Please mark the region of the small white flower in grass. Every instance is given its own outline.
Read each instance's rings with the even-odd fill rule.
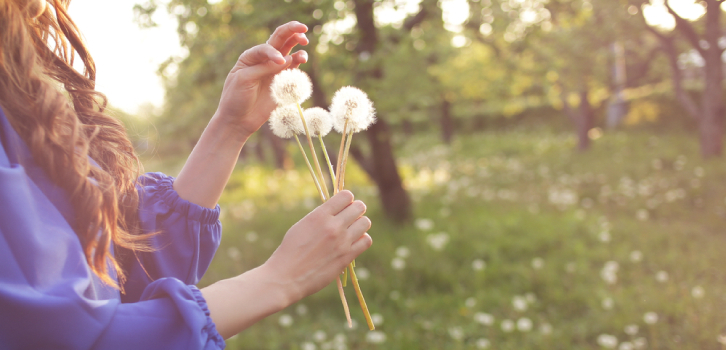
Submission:
[[[530,292],[525,294],[525,298],[528,304],[533,304],[536,302],[536,298],[535,294]]]
[[[642,252],[638,251],[640,250],[635,250],[630,253],[630,260],[633,262],[639,262],[642,260],[643,256]]]
[[[397,248],[395,254],[400,257],[403,258],[407,258],[410,254],[410,249],[404,246],[402,246]]]
[[[639,330],[639,326],[635,324],[629,324],[631,325],[626,325],[624,328],[624,332],[629,335],[632,336],[636,335],[637,334]]]
[[[613,298],[607,297],[602,300],[601,304],[604,310],[610,310],[613,308],[614,304]]]
[[[464,333],[462,328],[460,327],[451,327],[447,330],[451,338],[457,341],[461,341],[464,337]]]
[[[434,225],[434,222],[429,219],[421,218],[415,220],[415,225],[418,229],[423,231],[427,231],[432,229]]]
[[[606,231],[602,231],[598,236],[598,238],[601,242],[606,243],[610,242],[611,241],[611,237],[610,232]]]
[[[291,138],[297,134],[303,133],[304,129],[297,108],[291,105],[283,106],[277,108],[273,111],[269,120],[269,123],[272,133],[281,138]]]
[[[517,329],[522,332],[528,332],[532,330],[533,324],[531,320],[529,318],[523,317],[524,318],[520,318],[517,322]]]
[[[301,316],[307,314],[308,310],[307,306],[304,304],[298,304],[296,308],[296,313]]]
[[[327,335],[324,331],[320,330],[319,330],[313,333],[313,339],[318,342],[322,342],[326,340],[327,336]]]
[[[278,322],[281,326],[286,327],[288,327],[292,325],[293,323],[293,317],[287,314],[284,314],[279,317]]]
[[[513,308],[517,311],[522,312],[526,311],[528,307],[528,305],[527,301],[525,297],[520,296],[516,295],[518,296],[514,296],[512,300],[512,304]]]
[[[406,264],[405,260],[404,259],[399,257],[396,257],[392,260],[391,265],[394,270],[401,270],[405,268]]]
[[[449,241],[449,236],[446,232],[442,232],[437,234],[429,234],[426,239],[428,244],[435,250],[439,251],[444,249]]]
[[[597,339],[597,343],[601,346],[605,348],[614,348],[618,345],[618,341],[616,337],[612,335],[606,334],[600,334]]]
[[[705,293],[705,291],[703,287],[699,286],[692,287],[691,294],[693,298],[700,299],[704,297]]]
[[[542,335],[548,335],[552,334],[553,328],[551,324],[547,323],[544,323],[540,325],[539,330]]]
[[[618,350],[634,350],[634,345],[630,342],[624,342],[619,345]]]
[[[332,119],[329,112],[322,108],[318,107],[315,107],[304,110],[303,114],[306,122],[308,126],[309,131],[312,137],[325,136],[331,131],[332,127]]]
[[[246,234],[246,240],[249,242],[256,242],[258,239],[259,238],[257,233],[253,231],[251,231]]]
[[[478,271],[484,270],[486,267],[486,262],[480,259],[476,259],[472,262],[472,266],[473,270]]]
[[[305,342],[301,344],[301,350],[317,350],[317,346],[314,343],[310,342]]]
[[[467,298],[465,302],[466,307],[471,308],[473,308],[476,304],[477,302],[475,298],[471,297],[469,298]]]
[[[364,92],[357,88],[349,86],[345,86],[340,89],[334,94],[330,108],[330,112],[333,119],[333,127],[337,132],[342,133],[346,120],[348,123],[348,129],[356,133],[366,129],[375,122],[375,110],[372,103]]]
[[[649,212],[645,209],[641,209],[636,212],[636,218],[641,221],[647,221],[649,217]]]
[[[380,344],[385,342],[386,340],[386,334],[381,331],[376,330],[372,331],[371,331],[366,334],[366,341],[370,343],[376,344]]]
[[[634,339],[632,343],[633,343],[635,349],[645,349],[646,345],[647,345],[647,341],[645,338],[641,337]]]
[[[544,260],[541,258],[537,257],[532,260],[532,267],[537,270],[542,269],[544,265]]]
[[[343,334],[341,333],[339,333],[335,335],[333,339],[334,343],[338,344],[342,344],[346,342],[347,341],[347,337]]]
[[[506,332],[507,333],[511,332],[515,329],[515,325],[513,321],[508,319],[506,319],[502,321],[500,326],[501,326],[502,331]]]
[[[657,323],[659,318],[656,312],[646,312],[644,315],[644,322],[651,325]]]
[[[494,323],[494,318],[491,314],[479,312],[478,312],[474,314],[474,321],[483,325],[490,326]]]
[[[668,273],[665,271],[658,271],[655,277],[658,282],[664,283],[668,281],[669,277]]]
[[[278,74],[272,79],[271,88],[272,96],[276,103],[281,106],[288,105],[293,105],[304,102],[306,100],[312,95],[312,84],[308,75],[300,69],[295,68],[284,70]]]
[[[392,300],[399,300],[401,295],[400,296],[400,292],[396,290],[394,290],[389,293],[389,298]]]
[[[370,272],[367,268],[363,267],[357,267],[355,268],[356,276],[359,280],[367,280],[370,276]]]
[[[374,325],[379,326],[383,324],[384,320],[383,316],[381,314],[375,313],[373,314],[371,314],[371,320],[373,321]]]
[[[491,344],[489,340],[485,338],[481,338],[476,341],[476,347],[479,349],[487,349],[489,348]]]

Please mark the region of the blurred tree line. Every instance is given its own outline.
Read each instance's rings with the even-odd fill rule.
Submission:
[[[158,69],[167,87],[166,103],[156,125],[165,141],[161,151],[170,153],[189,152],[216,108],[224,80],[242,50],[264,42],[276,27],[293,19],[309,25],[309,63],[302,66],[314,83],[314,94],[308,106],[328,107],[332,94],[343,85],[355,85],[368,93],[378,109],[379,122],[355,142],[351,153],[378,187],[385,212],[396,220],[408,220],[412,208],[398,172],[391,140],[392,133],[406,134],[436,126],[443,142],[450,142],[456,133],[527,118],[565,119],[577,134],[579,151],[588,149],[600,123],[611,128],[656,119],[665,115],[697,130],[703,156],[721,156],[723,145],[723,54],[726,44],[721,19],[723,0],[681,1],[702,9],[703,15],[687,19],[670,6],[675,2],[652,0],[298,0],[273,1],[257,0],[150,0],[135,7],[137,20],[141,26],[153,26],[152,16],[160,6],[178,18],[180,43],[189,51],[187,57],[172,57]],[[279,168],[290,164],[284,141],[274,137],[265,125],[255,141],[261,158],[267,152]],[[659,9],[676,22],[674,30],[648,22],[643,11]]]

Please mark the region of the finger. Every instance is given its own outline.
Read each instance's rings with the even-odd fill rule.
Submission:
[[[359,238],[362,234],[368,231],[371,227],[371,220],[365,216],[361,216],[356,220],[349,226],[347,231],[350,236],[350,238],[354,240]]]
[[[247,50],[243,52],[240,56],[238,61],[242,63],[247,66],[252,66],[270,61],[271,61],[279,65],[286,63],[284,57],[280,52],[270,45],[266,44],[261,44]]]
[[[293,60],[293,64],[295,64],[299,65],[307,62],[308,60],[308,55],[306,51],[302,50],[301,50],[292,54]]]
[[[360,201],[355,201],[335,216],[342,220],[346,228],[351,225],[366,212],[366,207],[364,203]]]
[[[297,33],[303,33],[307,32],[308,28],[304,24],[294,21],[285,24],[276,28],[267,43],[274,47],[276,49],[280,51],[283,47],[290,37]]]
[[[285,63],[281,65],[276,63],[277,62],[270,61],[245,68],[245,79],[252,81],[264,78],[268,76],[274,75],[289,67],[293,62],[293,58],[290,56],[284,57]]]
[[[329,199],[329,200],[320,206],[320,209],[331,216],[335,216],[352,203],[353,203],[354,197],[352,193],[347,190],[343,190]]]
[[[285,42],[285,43],[279,50],[282,54],[286,55],[290,54],[291,50],[298,44],[303,45],[307,45],[309,42],[308,38],[306,37],[304,33],[296,33]]]
[[[351,249],[350,251],[353,259],[362,253],[366,250],[371,247],[372,243],[372,239],[368,233],[365,233],[351,245]]]

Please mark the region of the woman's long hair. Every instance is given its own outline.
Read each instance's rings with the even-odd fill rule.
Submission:
[[[45,10],[37,16],[37,2],[26,0],[0,0],[0,103],[11,124],[28,146],[35,162],[43,168],[53,182],[65,190],[75,211],[75,220],[70,223],[79,238],[90,268],[107,284],[121,288],[125,277],[119,263],[110,250],[113,241],[116,251],[149,251],[141,232],[137,209],[139,198],[134,184],[142,168],[122,124],[105,112],[106,97],[95,90],[95,65],[82,39],[78,29],[67,13],[70,0],[48,0]],[[74,58],[80,58],[85,69],[83,75],[73,69]],[[99,164],[100,168],[89,163],[89,156]],[[114,269],[120,284],[111,277]]]

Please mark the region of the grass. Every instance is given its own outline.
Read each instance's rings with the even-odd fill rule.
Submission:
[[[258,324],[227,342],[229,349],[599,349],[609,345],[603,335],[613,335],[620,349],[719,349],[718,336],[726,333],[726,273],[722,272],[726,240],[723,230],[726,213],[726,169],[722,160],[704,161],[699,158],[696,139],[681,133],[655,135],[645,132],[606,132],[587,153],[575,153],[572,134],[543,130],[512,130],[460,136],[451,146],[440,145],[433,136],[425,135],[397,139],[400,168],[415,203],[415,222],[401,226],[388,222],[381,213],[375,189],[353,164],[346,182],[369,206],[374,246],[356,260],[362,289],[378,329],[369,333],[351,287],[346,289],[356,328],[348,330],[334,284]],[[317,204],[314,187],[301,161],[298,169],[289,173],[253,165],[236,170],[222,199],[224,240],[201,286],[237,274],[263,263],[278,245],[287,229]],[[659,317],[655,324],[645,324],[644,315],[652,311]],[[506,320],[514,323],[514,330],[506,332]]]

